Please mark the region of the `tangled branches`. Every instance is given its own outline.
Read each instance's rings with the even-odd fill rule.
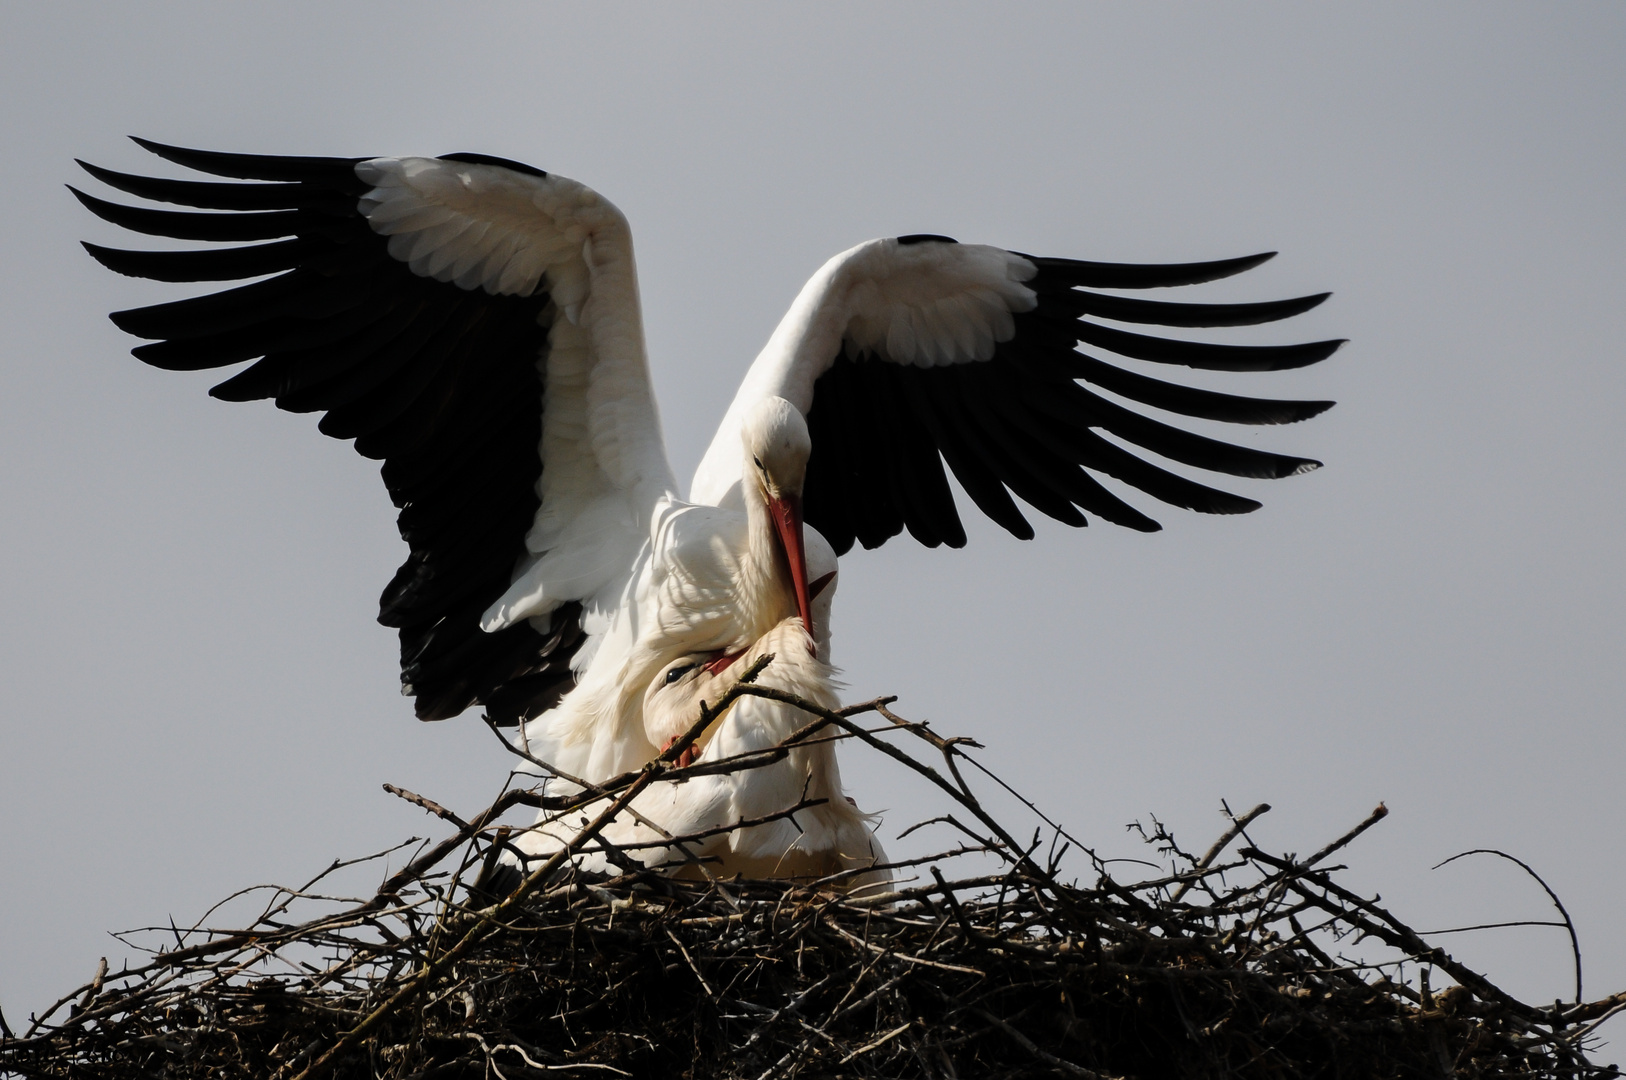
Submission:
[[[835,712],[745,682],[732,693],[777,697],[807,711],[810,723],[791,738],[834,737],[865,743],[936,786],[955,808],[930,824],[956,835],[955,850],[893,865],[893,884],[880,896],[843,889],[843,875],[817,881],[722,881],[637,870],[607,880],[578,873],[569,860],[647,784],[683,777],[677,744],[658,762],[570,800],[595,815],[576,841],[499,898],[488,891],[510,808],[550,802],[538,792],[511,791],[468,821],[426,799],[395,789],[456,829],[387,877],[372,896],[343,901],[316,892],[326,874],[298,889],[278,890],[247,928],[180,931],[143,965],[97,978],[0,1044],[0,1071],[24,1076],[741,1077],[1311,1076],[1619,1077],[1586,1057],[1595,1026],[1626,1007],[1626,994],[1547,1009],[1522,1003],[1422,938],[1391,912],[1338,884],[1327,860],[1383,816],[1383,808],[1306,860],[1272,855],[1251,845],[1246,828],[1267,806],[1245,814],[1201,857],[1184,852],[1160,826],[1148,836],[1173,859],[1175,873],[1121,884],[1097,860],[1091,885],[1059,880],[1060,856],[1072,839],[1057,826],[1023,844],[987,810],[964,775],[980,769],[968,740],[944,738],[891,712],[887,698]],[[900,748],[899,739],[933,749],[936,766]]]

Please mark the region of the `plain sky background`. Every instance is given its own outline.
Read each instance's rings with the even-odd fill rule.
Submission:
[[[373,623],[377,595],[404,553],[375,466],[315,432],[315,418],[208,399],[212,377],[146,369],[105,313],[184,293],[106,273],[75,242],[130,243],[72,202],[65,181],[97,188],[70,160],[173,174],[123,135],[226,150],[347,155],[480,151],[519,159],[590,183],[628,213],[637,240],[652,363],[674,467],[690,474],[743,371],[801,284],[827,256],[872,236],[928,231],[1045,254],[1138,262],[1205,259],[1280,249],[1273,263],[1191,298],[1270,299],[1331,288],[1333,301],[1280,331],[1223,331],[1224,340],[1353,339],[1334,359],[1303,372],[1213,379],[1230,390],[1339,400],[1333,412],[1295,428],[1237,431],[1243,442],[1323,458],[1325,470],[1288,481],[1236,485],[1266,504],[1252,516],[1212,519],[1162,507],[1163,534],[1063,527],[1033,514],[1039,538],[1019,544],[967,510],[968,548],[930,552],[904,540],[844,559],[834,632],[851,699],[896,692],[904,714],[988,743],[986,759],[1106,856],[1148,855],[1123,826],[1154,813],[1199,851],[1223,826],[1218,803],[1275,805],[1252,834],[1275,851],[1313,851],[1385,799],[1393,815],[1347,851],[1348,879],[1421,929],[1551,915],[1537,886],[1494,859],[1428,868],[1467,847],[1501,847],[1532,862],[1570,906],[1585,948],[1589,998],[1626,988],[1623,496],[1626,492],[1626,8],[1619,5],[934,5],[92,4],[0,5],[0,131],[6,151],[0,281],[0,1004],[13,1025],[123,954],[105,931],[199,916],[215,899],[253,882],[301,880],[328,862],[438,827],[379,789],[391,781],[470,812],[500,785],[506,759],[475,718],[423,726],[397,692],[395,635]],[[1532,1002],[1572,992],[1564,933],[1526,928],[1441,938],[1454,954]],[[883,838],[939,808],[882,764],[847,755],[848,783],[865,807],[888,809]]]

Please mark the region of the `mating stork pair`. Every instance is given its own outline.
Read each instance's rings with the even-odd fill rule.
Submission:
[[[1151,336],[1113,324],[1204,327],[1262,324],[1313,309],[1327,294],[1266,303],[1174,303],[1121,295],[1125,291],[1198,284],[1244,272],[1271,256],[1171,265],[1116,264],[1036,257],[926,234],[873,240],[834,256],[807,283],[745,376],[684,499],[666,457],[647,364],[631,237],[625,216],[589,187],[521,164],[477,154],[342,159],[205,153],[136,140],[162,159],[235,182],[161,179],[82,165],[108,187],[187,210],[122,205],[74,191],[93,214],[138,233],[239,245],[192,251],[87,250],[110,270],[165,281],[261,280],[197,297],[113,314],[116,325],[149,341],[133,353],[155,367],[189,371],[254,361],[210,391],[226,401],[272,398],[284,410],[324,412],[319,429],[379,461],[410,554],[382,595],[379,621],[400,631],[402,686],[422,720],[446,719],[478,705],[498,724],[523,724],[531,752],[592,783],[648,763],[695,715],[660,705],[724,687],[731,658],[775,644],[761,681],[830,702],[829,631],[837,555],[908,532],[926,547],[966,543],[944,462],[976,507],[1022,540],[1034,535],[1015,500],[1077,527],[1088,513],[1145,532],[1160,526],[1098,481],[1100,473],[1166,503],[1208,513],[1247,513],[1258,503],[1196,482],[1139,455],[1142,450],[1191,467],[1246,477],[1285,477],[1319,463],[1216,441],[1140,411],[1247,424],[1282,424],[1314,416],[1332,403],[1251,398],[1184,386],[1135,369],[1135,361],[1232,372],[1302,367],[1328,357],[1342,342],[1247,347]],[[810,829],[741,834],[715,856],[744,873],[825,872],[872,856],[853,847],[869,835],[843,798],[829,747],[778,767],[710,778],[685,794],[666,784],[663,826],[678,834],[797,802],[812,778],[834,808]],[[757,699],[726,714],[701,756],[788,733],[798,722],[787,707]]]

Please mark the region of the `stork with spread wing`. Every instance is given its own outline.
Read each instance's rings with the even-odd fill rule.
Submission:
[[[124,205],[74,191],[95,215],[138,233],[230,245],[192,251],[128,251],[86,244],[92,256],[116,272],[167,281],[251,281],[219,292],[114,314],[115,324],[148,342],[133,353],[156,368],[191,370],[248,364],[210,392],[227,401],[272,398],[281,409],[323,412],[319,429],[379,461],[410,555],[382,594],[379,621],[400,631],[402,685],[422,719],[450,718],[477,704],[499,723],[523,722],[566,771],[595,780],[641,765],[656,752],[641,718],[646,687],[684,654],[716,651],[723,661],[797,615],[826,654],[836,555],[908,532],[927,547],[966,543],[948,471],[980,510],[1021,539],[1034,535],[1016,500],[1074,526],[1091,514],[1145,532],[1160,526],[1099,480],[1103,475],[1166,503],[1208,513],[1246,513],[1258,503],[1199,483],[1140,455],[1240,477],[1285,477],[1319,463],[1216,441],[1139,410],[1247,424],[1285,424],[1321,413],[1331,402],[1255,399],[1177,384],[1102,357],[1231,372],[1301,367],[1328,357],[1342,342],[1251,346],[1162,338],[1113,324],[1195,327],[1257,325],[1309,311],[1325,294],[1269,303],[1177,303],[1120,295],[1126,291],[1198,284],[1246,271],[1270,256],[1173,265],[1112,264],[1036,257],[926,234],[869,241],[834,257],[809,280],[745,377],[684,501],[668,464],[648,371],[631,237],[625,217],[603,197],[575,181],[483,154],[353,159],[237,155],[139,143],[169,161],[231,182],[152,178],[83,165],[108,187],[183,210]]]

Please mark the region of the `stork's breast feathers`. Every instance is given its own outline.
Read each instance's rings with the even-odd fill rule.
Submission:
[[[847,253],[835,287],[845,292],[847,315],[844,343],[849,355],[876,354],[904,364],[926,367],[992,359],[997,343],[1008,341],[1016,334],[1013,314],[1034,309],[1036,294],[1024,284],[1038,272],[1031,261],[997,247],[940,242],[904,244],[890,239],[873,241]]]

